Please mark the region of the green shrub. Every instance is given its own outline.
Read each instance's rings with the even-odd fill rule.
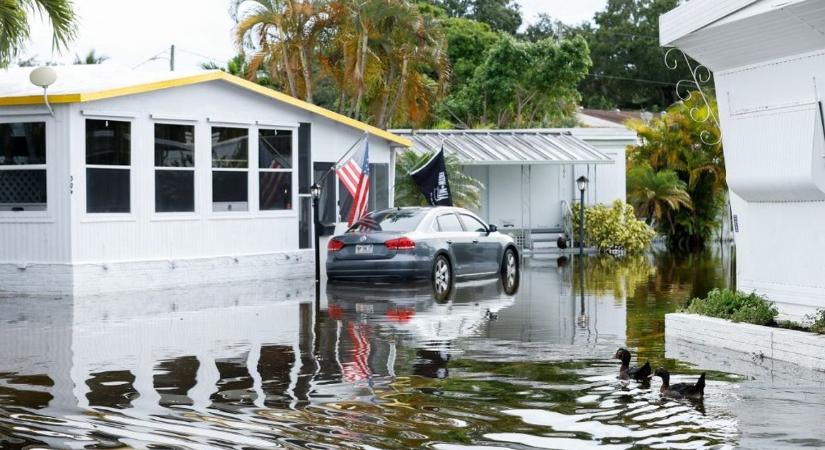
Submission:
[[[585,209],[585,239],[587,244],[598,248],[603,251],[619,248],[630,254],[645,252],[650,247],[655,231],[648,225],[635,217],[634,210],[632,206],[617,199],[612,205],[594,205]],[[573,208],[573,221],[576,239],[578,237],[579,218],[580,211],[577,203]]]
[[[809,327],[809,331],[821,334],[825,334],[825,309],[818,309],[816,313],[805,316],[806,322],[810,323]]]
[[[727,289],[713,289],[705,299],[694,298],[685,311],[694,314],[698,314],[741,322],[759,325],[768,325],[773,324],[778,313],[776,306],[764,297],[755,293],[747,294]]]

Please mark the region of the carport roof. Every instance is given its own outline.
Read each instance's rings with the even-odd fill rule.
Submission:
[[[576,137],[568,130],[552,130],[535,129],[531,130],[391,130],[394,134],[411,139],[412,144],[411,150],[419,152],[428,151],[436,153],[443,145],[446,153],[454,155],[465,165],[581,164],[613,164],[612,159],[591,145]]]

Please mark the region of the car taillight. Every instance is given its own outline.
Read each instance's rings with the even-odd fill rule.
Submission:
[[[341,241],[335,239],[331,239],[328,243],[327,247],[329,252],[335,252],[339,251],[344,247],[344,243]]]
[[[407,237],[400,237],[400,238],[389,240],[385,242],[385,246],[390,250],[414,250],[416,245],[414,241]]]

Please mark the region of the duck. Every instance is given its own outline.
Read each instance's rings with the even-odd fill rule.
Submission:
[[[640,367],[630,367],[631,353],[630,351],[624,348],[619,348],[614,355],[614,359],[619,359],[622,363],[620,367],[618,378],[624,380],[632,379],[641,382],[648,381],[652,374],[652,370],[649,361]]]
[[[661,395],[677,399],[685,398],[693,400],[700,400],[703,398],[705,385],[705,373],[702,373],[695,384],[685,383],[678,383],[671,386],[669,382],[670,374],[666,369],[661,367],[655,370],[655,376],[662,378],[662,385],[660,389]]]

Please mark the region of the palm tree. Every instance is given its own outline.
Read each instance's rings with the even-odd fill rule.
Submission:
[[[687,186],[674,170],[662,170],[657,172],[648,164],[643,164],[632,168],[628,172],[627,180],[628,188],[628,198],[636,210],[638,216],[645,217],[647,223],[651,224],[655,220],[658,224],[666,221],[672,225],[672,212],[684,208],[692,208],[691,198],[686,190]]]
[[[18,54],[30,37],[31,28],[29,20],[32,13],[47,17],[52,26],[53,38],[53,48],[58,49],[65,48],[71,40],[75,38],[77,20],[71,0],[5,0],[0,2],[0,66],[4,67]]]
[[[250,48],[254,51],[249,65],[247,77],[253,79],[260,68],[266,67],[273,79],[285,80],[289,95],[313,102],[313,90],[312,67],[318,37],[324,26],[325,4],[324,0],[235,0],[233,9],[237,22],[235,33],[236,43],[239,49]]]
[[[97,55],[95,49],[91,49],[82,59],[79,55],[75,55],[75,59],[73,64],[78,65],[92,65],[101,64],[110,58],[105,55]]]
[[[396,162],[395,201],[396,206],[424,206],[428,204],[426,199],[412,178],[409,173],[422,166],[432,158],[433,153],[429,152],[417,153],[413,151],[406,151],[398,155]],[[484,184],[472,177],[462,172],[459,160],[454,155],[445,154],[445,161],[451,194],[455,206],[478,210],[481,206],[481,192],[484,188]]]

